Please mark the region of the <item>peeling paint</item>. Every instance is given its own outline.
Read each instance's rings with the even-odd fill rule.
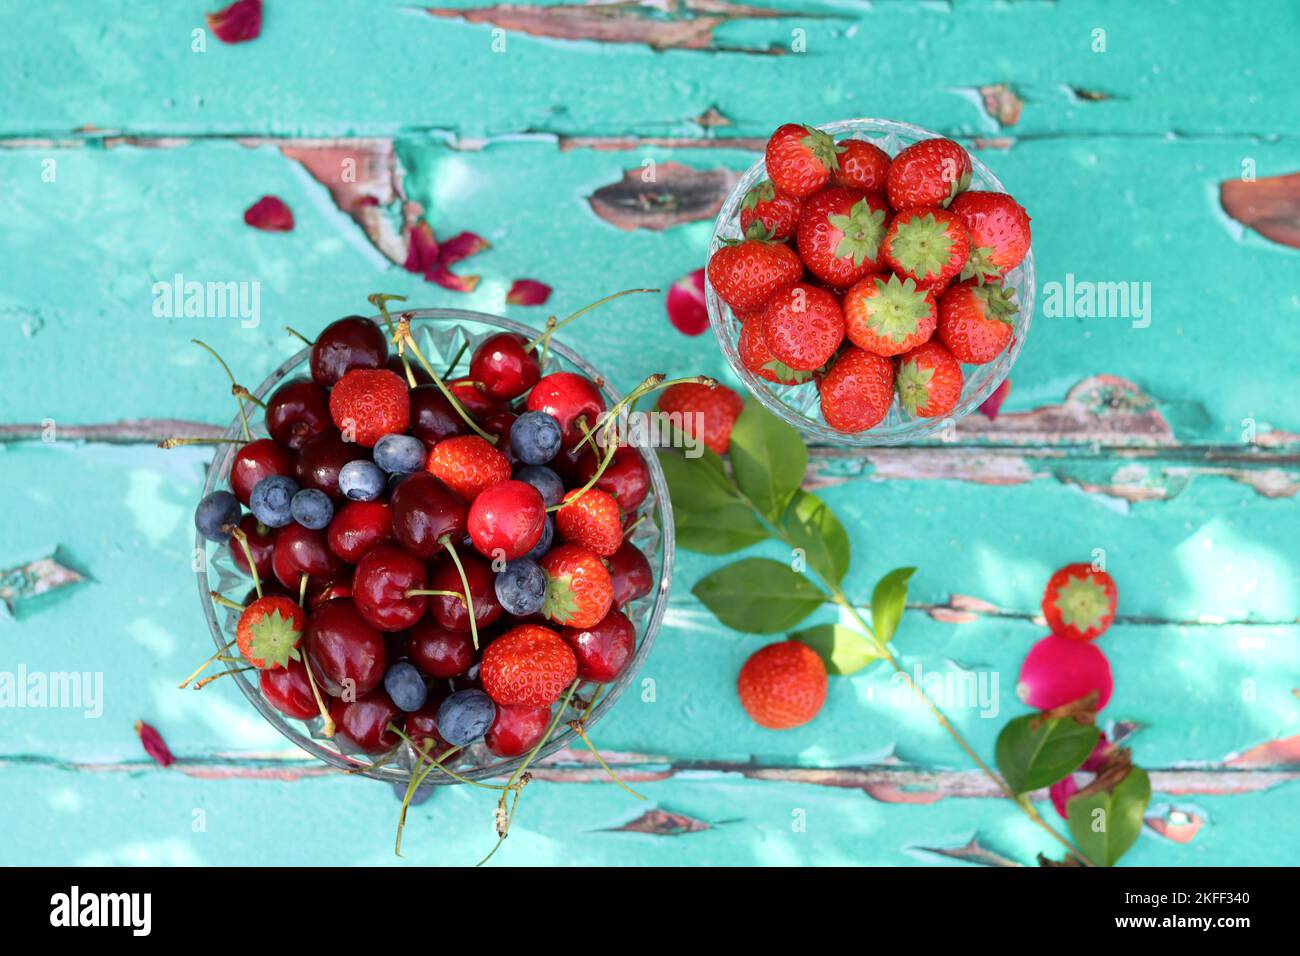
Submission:
[[[663,162],[651,169],[644,167],[626,170],[620,181],[600,188],[589,197],[591,208],[599,217],[623,230],[643,229],[661,231],[680,224],[714,219],[739,175],[730,169],[699,170],[676,162]]]
[[[1220,199],[1224,210],[1229,216],[1273,242],[1300,249],[1300,171],[1286,175],[1249,181],[1240,179],[1224,181],[1220,186]]]

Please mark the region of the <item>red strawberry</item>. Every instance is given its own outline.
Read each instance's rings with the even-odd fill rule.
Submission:
[[[736,243],[725,245],[716,251],[707,264],[707,276],[715,291],[734,311],[747,312],[761,308],[778,289],[799,279],[803,273],[803,264],[796,253],[785,244],[752,239],[747,239]]]
[[[806,202],[798,224],[797,237],[798,252],[807,267],[814,275],[833,286],[846,287],[868,274],[883,271],[879,258],[881,244],[886,232],[888,208],[882,198],[850,189],[832,188],[820,192]]]
[[[477,435],[448,437],[437,443],[430,452],[425,466],[427,470],[468,502],[489,486],[510,479],[511,469],[508,459],[499,450]]]
[[[855,285],[846,293],[844,307],[847,337],[853,344],[866,351],[883,356],[898,355],[929,340],[936,327],[936,300],[931,292],[918,288],[912,279],[900,280],[898,276],[892,275],[887,278],[871,275]]]
[[[832,174],[832,184],[884,195],[887,185],[890,157],[884,150],[865,140],[848,139],[839,143],[843,150],[839,157],[839,169]]]
[[[804,383],[812,377],[812,372],[795,370],[781,362],[773,355],[762,336],[761,314],[744,321],[738,343],[738,352],[742,364],[757,376],[777,384],[786,385],[795,385]]]
[[[838,357],[818,385],[822,415],[830,426],[842,432],[859,432],[873,427],[885,417],[892,403],[894,394],[894,366],[890,359],[850,346]]]
[[[901,356],[896,382],[901,406],[910,415],[926,418],[943,416],[952,410],[961,397],[963,379],[960,363],[939,343],[931,341],[921,345]]]
[[[286,596],[266,596],[253,601],[242,613],[237,624],[236,639],[241,653],[254,667],[271,670],[286,667],[291,660],[296,661],[301,659],[298,647],[305,627],[306,615],[296,602]]]
[[[832,171],[838,169],[838,155],[842,150],[827,133],[805,125],[791,123],[780,126],[768,141],[765,152],[765,163],[769,178],[778,190],[801,199],[809,196],[826,186]]]
[[[821,288],[804,283],[794,283],[774,295],[766,307],[762,319],[763,339],[776,358],[793,369],[805,371],[819,368],[833,355],[843,341],[845,325],[843,313],[836,295]]]
[[[1095,569],[1085,562],[1065,566],[1052,575],[1045,590],[1042,605],[1044,615],[1053,634],[1078,641],[1090,641],[1106,631],[1115,617],[1118,597],[1115,583],[1107,572]]]
[[[707,447],[718,454],[725,454],[729,449],[731,429],[744,408],[744,399],[733,390],[720,384],[712,388],[700,383],[679,383],[664,390],[658,401],[658,410],[668,414],[679,414],[684,422],[688,416],[700,416],[693,419],[689,429],[683,424],[683,430],[702,440]]]
[[[775,730],[793,728],[807,723],[817,716],[825,701],[828,681],[825,666],[820,656],[807,645],[796,641],[786,641],[767,646],[754,653],[744,664],[738,677],[737,688],[741,704],[752,719],[762,727]]]
[[[948,206],[959,193],[968,188],[972,173],[972,165],[969,155],[959,144],[947,139],[936,138],[912,144],[898,153],[890,164],[887,183],[888,198],[892,207],[897,210],[919,207]]]
[[[1011,196],[1000,193],[973,191],[958,196],[950,210],[960,218],[970,234],[972,249],[968,263],[961,273],[962,278],[976,277],[983,281],[1003,275],[1018,266],[1029,250],[1031,241],[1030,218],[1025,211]]]
[[[556,530],[563,541],[584,547],[602,557],[607,557],[617,551],[622,542],[621,512],[615,497],[594,487],[584,492],[579,489],[573,489],[564,496],[564,504],[555,512]]]
[[[902,278],[914,278],[919,286],[940,292],[965,266],[970,250],[970,237],[960,219],[951,213],[940,209],[901,211],[891,223],[882,246],[882,254],[886,262]]]
[[[538,562],[547,574],[547,588],[542,612],[545,617],[562,625],[580,628],[591,627],[603,618],[612,605],[613,595],[612,581],[608,571],[597,555],[585,548],[570,544],[556,546]]]
[[[972,285],[963,283],[947,290],[939,300],[938,333],[944,345],[959,362],[977,364],[989,362],[1002,352],[1012,338],[1014,320],[1018,312],[1011,290],[998,285]]]
[[[511,629],[492,642],[483,653],[479,675],[483,689],[494,702],[502,706],[547,707],[560,698],[576,677],[576,659],[570,646],[554,631],[540,625],[524,624]]]
[[[800,216],[801,204],[799,198],[779,192],[769,180],[763,180],[750,189],[742,202],[740,214],[741,231],[747,236],[783,240],[793,235]],[[760,232],[751,233],[751,227],[756,221],[759,225]]]
[[[354,368],[342,376],[330,391],[329,402],[330,413],[334,423],[344,435],[344,439],[353,441],[367,448],[371,447],[386,434],[405,432],[410,422],[410,400],[407,385],[399,376],[387,369],[370,369]]]

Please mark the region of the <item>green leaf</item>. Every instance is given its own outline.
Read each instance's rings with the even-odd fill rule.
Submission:
[[[769,533],[731,483],[719,458],[711,452],[694,460],[672,452],[660,451],[660,459],[669,487],[672,503],[677,544],[686,549],[709,554],[729,553],[762,541],[769,537]]]
[[[803,549],[808,565],[826,580],[837,585],[841,583],[848,569],[850,560],[850,543],[847,532],[832,510],[816,495],[801,490],[796,492],[784,519],[784,525],[794,546]]]
[[[872,627],[877,638],[883,643],[888,643],[892,638],[901,619],[906,603],[908,591],[908,582],[916,569],[912,567],[894,569],[879,580],[873,592],[872,601]]]
[[[755,521],[752,511],[743,506],[727,506],[710,511],[705,516],[674,509],[674,520],[676,545],[690,551],[713,555],[729,554],[765,540],[768,532]]]
[[[738,631],[760,634],[776,633],[789,630],[824,603],[824,596],[808,579],[792,570],[789,566],[773,559],[756,557],[742,560],[724,567],[700,580],[691,592],[710,609],[724,625]]]
[[[799,488],[806,472],[808,456],[807,450],[798,431],[768,412],[755,400],[750,398],[733,426],[730,443],[730,459],[737,484],[758,510],[775,523],[780,521],[792,496]]]
[[[1079,724],[1071,718],[1044,719],[1035,714],[1014,719],[1004,727],[997,740],[995,750],[996,762],[1006,782],[1015,793],[1022,794],[1053,784],[1076,770],[1091,754],[1099,739],[1099,732],[1095,726]]]
[[[811,647],[822,657],[828,672],[833,675],[850,675],[881,658],[875,646],[863,635],[851,628],[836,624],[823,624],[793,633],[789,637]]]
[[[1069,829],[1079,847],[1090,860],[1098,865],[1113,866],[1133,844],[1140,834],[1151,795],[1150,779],[1144,770],[1134,767],[1111,791],[1077,796],[1069,800],[1067,807]]]

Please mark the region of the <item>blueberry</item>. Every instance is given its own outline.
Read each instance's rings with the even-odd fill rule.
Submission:
[[[339,471],[339,489],[349,500],[370,501],[377,499],[384,491],[388,478],[381,469],[371,461],[364,459],[358,459],[345,464]]]
[[[526,557],[509,562],[495,578],[495,593],[502,607],[509,613],[518,617],[528,616],[541,610],[545,596],[547,579],[544,570],[533,560]]]
[[[560,449],[562,438],[560,426],[553,417],[542,411],[527,411],[518,417],[512,425],[510,431],[510,446],[516,457],[528,465],[541,465],[552,460]]]
[[[465,746],[483,737],[495,720],[496,706],[486,693],[478,689],[463,689],[450,694],[440,705],[437,716],[437,729],[446,742],[455,746]]]
[[[332,519],[334,510],[331,499],[323,492],[314,488],[306,488],[298,491],[291,500],[290,509],[293,519],[300,525],[309,529],[318,530],[326,528]]]
[[[542,495],[545,504],[549,507],[559,503],[564,496],[565,488],[562,480],[555,471],[547,467],[539,465],[528,465],[518,470],[514,477],[517,480],[525,482],[536,488]]]
[[[237,524],[241,515],[241,507],[237,498],[228,491],[214,491],[201,499],[196,509],[194,519],[196,528],[206,539],[217,542],[225,542],[230,538],[229,532],[221,531],[223,526]]]
[[[297,482],[287,476],[273,475],[264,478],[255,486],[250,496],[250,509],[261,523],[269,527],[278,528],[286,526],[293,521],[291,503],[299,488]]]
[[[399,661],[388,668],[384,678],[384,687],[395,706],[406,712],[414,712],[423,707],[427,699],[427,687],[421,673],[412,663]]]
[[[536,561],[546,554],[550,549],[553,542],[555,531],[555,521],[553,516],[549,514],[546,517],[542,535],[537,544],[523,557]]]
[[[410,473],[423,468],[427,455],[424,443],[417,437],[400,434],[389,434],[380,438],[373,448],[374,463],[386,473]]]

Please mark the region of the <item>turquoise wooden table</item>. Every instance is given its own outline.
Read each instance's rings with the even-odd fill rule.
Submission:
[[[987,758],[1000,725],[1022,710],[1011,689],[1022,657],[1045,629],[1035,616],[1051,570],[1103,550],[1121,593],[1120,618],[1103,640],[1117,683],[1104,720],[1152,773],[1154,798],[1129,864],[1294,864],[1300,845],[1300,553],[1300,409],[1295,400],[1300,293],[1300,101],[1294,58],[1300,11],[1290,0],[1257,0],[1234,17],[1218,2],[942,2],[782,0],[424,8],[395,2],[268,0],[261,37],[231,46],[204,32],[203,2],[4,2],[0,91],[0,358],[2,486],[0,672],[103,675],[98,708],[0,707],[0,862],[71,864],[470,864],[490,846],[492,801],[467,788],[446,788],[414,811],[400,862],[391,851],[396,802],[388,786],[333,774],[287,747],[232,686],[180,692],[175,685],[209,649],[191,573],[192,517],[209,452],[153,447],[162,436],[231,419],[221,373],[189,340],[208,340],[251,387],[296,349],[286,324],[311,335],[379,290],[405,294],[414,305],[476,308],[533,323],[622,287],[669,284],[702,264],[714,208],[780,121],[872,116],[902,119],[958,137],[994,170],[1033,215],[1040,306],[1000,417],[967,419],[951,442],[855,452],[815,447],[807,478],[850,525],[855,556],[847,590],[865,604],[877,576],[900,564],[919,567],[896,645],[909,663],[933,672],[976,670],[1001,675],[997,720],[956,709],[953,718]],[[823,715],[795,732],[764,732],[746,719],[733,692],[738,666],[763,640],[727,631],[689,593],[694,581],[729,560],[680,552],[669,616],[645,672],[659,688],[653,704],[628,694],[594,736],[648,802],[635,802],[573,753],[542,768],[499,861],[514,864],[1031,864],[1051,843],[976,771],[922,709],[901,707],[885,670],[834,680]],[[732,382],[711,334],[689,339],[670,327],[660,301],[626,299],[562,336],[625,389],[650,372],[714,374]],[[451,292],[406,271],[403,223],[424,217],[440,238],[471,229],[492,245],[457,270],[483,276],[472,294]],[[258,283],[259,321],[155,315],[154,283],[186,280]],[[1082,283],[1136,283],[1149,309],[1090,317],[1043,296]],[[297,223],[287,234],[249,229],[242,212],[265,193],[285,199]],[[132,727],[140,718],[158,727],[179,759],[165,770],[146,757]],[[506,306],[506,289],[521,276],[555,288],[546,308]]]

